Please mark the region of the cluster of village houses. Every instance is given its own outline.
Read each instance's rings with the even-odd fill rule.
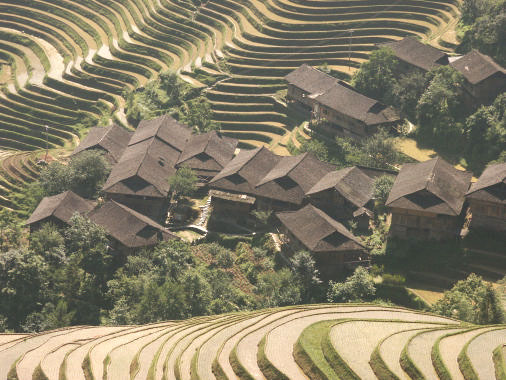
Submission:
[[[114,166],[103,188],[104,200],[100,204],[83,198],[70,191],[43,199],[26,223],[33,231],[49,221],[57,225],[67,225],[75,212],[81,213],[104,228],[115,243],[115,248],[127,253],[133,250],[153,245],[160,241],[177,238],[170,230],[164,227],[170,198],[169,178],[181,167],[190,167],[197,175],[201,186],[208,189],[213,212],[239,223],[247,219],[253,210],[269,210],[274,212],[276,226],[293,251],[303,249],[311,252],[324,278],[331,278],[344,269],[368,262],[368,255],[363,244],[346,226],[352,220],[358,227],[367,228],[374,212],[373,188],[375,179],[384,175],[396,177],[386,204],[391,213],[390,235],[402,238],[433,239],[437,240],[458,238],[465,219],[472,215],[470,227],[506,232],[506,164],[489,165],[476,182],[471,183],[472,174],[455,168],[440,157],[423,162],[404,164],[399,172],[358,166],[335,170],[334,165],[318,160],[311,152],[293,156],[278,156],[264,146],[251,150],[237,149],[238,141],[214,131],[198,135],[192,134],[192,129],[167,115],[155,119],[142,121],[133,133],[113,124],[106,128],[92,128],[73,154],[89,149],[101,149]],[[287,98],[289,104],[326,121],[327,128],[336,133],[357,137],[370,135],[380,126],[391,125],[399,120],[395,110],[356,92],[351,86],[304,64],[286,77],[288,87]],[[428,70],[437,65],[450,64],[465,75],[468,93],[483,103],[490,101],[490,93],[504,91],[506,71],[486,56],[474,51],[454,61],[444,53],[409,37],[389,44],[405,69]]]

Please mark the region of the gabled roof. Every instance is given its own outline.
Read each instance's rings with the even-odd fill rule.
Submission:
[[[354,166],[331,172],[327,174],[310,189],[307,193],[308,196],[331,189],[334,189],[343,197],[358,208],[365,206],[372,198],[373,194],[373,190],[374,178],[367,175],[358,166]]]
[[[398,121],[399,117],[393,109],[377,101],[359,93],[344,83],[339,82],[335,84],[322,94],[314,98],[316,102],[324,105],[329,108],[337,111],[340,113],[361,121],[368,125],[375,125],[383,123]]]
[[[149,120],[144,120],[140,122],[129,143],[131,145],[156,137],[175,148],[181,152],[185,146],[192,133],[191,129],[185,125],[180,123],[169,115],[164,115],[157,118]]]
[[[44,197],[30,217],[24,224],[29,225],[43,220],[52,216],[67,224],[76,211],[81,214],[86,214],[92,210],[95,204],[94,202],[83,198],[71,191],[67,191],[60,194],[48,197]]]
[[[428,71],[435,67],[448,64],[448,58],[447,54],[431,46],[425,44],[421,42],[416,38],[412,36],[410,36],[397,41],[384,43],[379,45],[380,47],[387,46],[393,50],[397,58],[410,64],[419,67],[426,71]]]
[[[125,246],[133,248],[138,247],[151,246],[156,244],[160,241],[172,239],[178,239],[178,237],[148,217],[114,201],[109,201],[100,207],[92,211],[89,215],[90,220],[104,228],[110,236]]]
[[[334,165],[318,160],[312,153],[306,153],[296,156],[287,156],[281,157],[278,163],[271,169],[267,175],[258,182],[255,188],[257,195],[286,202],[297,204],[301,204],[306,193],[324,176],[335,169]]]
[[[238,155],[234,158],[210,181],[209,186],[213,188],[242,193],[256,195],[255,185],[272,169],[281,158],[263,146],[252,150],[241,150]]]
[[[115,124],[113,124],[108,127],[94,127],[90,129],[88,134],[80,143],[73,152],[72,155],[74,155],[88,149],[104,149],[112,158],[116,162],[120,159],[121,155],[128,144],[133,133]]]
[[[289,83],[311,94],[318,94],[323,93],[339,81],[337,79],[325,73],[306,64],[301,65],[301,66],[285,76],[285,80]]]
[[[390,207],[400,208],[432,212],[438,214],[454,215],[455,216],[460,214],[465,200],[465,195],[468,189],[472,175],[471,173],[458,170],[442,159],[438,157],[427,161],[419,163],[411,163],[403,165],[400,172],[395,181],[389,195],[386,205]]]
[[[500,72],[503,76],[506,75],[506,70],[498,64],[490,57],[481,53],[477,50],[473,50],[450,64],[450,65],[463,74],[464,77],[472,84],[477,84],[493,75]]]
[[[192,136],[185,146],[177,162],[177,166],[187,166],[195,170],[199,169],[204,170],[219,171],[233,158],[238,142],[236,139],[220,136],[215,130],[207,133]]]
[[[156,197],[164,197],[168,194],[170,187],[168,183],[168,178],[176,172],[175,164],[179,156],[180,152],[173,147],[154,137],[128,147],[117,164],[113,166],[110,174],[104,186],[106,192],[132,195]]]
[[[281,212],[276,213],[276,215],[284,226],[309,250],[313,252],[352,251],[358,250],[362,251],[364,247],[360,241],[348,230],[340,223],[336,221],[322,211],[312,205],[308,204],[303,208],[297,211]]]
[[[477,182],[473,183],[467,194],[467,198],[482,200],[497,203],[506,203],[506,163],[499,163],[497,164],[489,165],[479,178]]]

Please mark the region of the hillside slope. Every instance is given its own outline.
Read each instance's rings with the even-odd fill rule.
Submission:
[[[226,134],[242,139],[243,144],[276,146],[289,140],[291,127],[283,106],[272,96],[283,87],[282,77],[303,63],[325,65],[346,77],[366,58],[376,43],[413,35],[435,42],[457,18],[457,0],[370,1],[232,0],[115,0],[104,2],[93,0],[0,0],[0,156],[11,156],[15,151],[34,152],[14,155],[11,159],[3,159],[0,174],[0,206],[18,210],[13,194],[22,190],[40,169],[36,164],[46,147],[57,149],[74,140],[79,131],[113,115],[119,122],[125,122],[123,90],[141,86],[162,70],[180,71],[184,79],[197,86],[224,78],[207,90],[206,95],[211,102],[215,120],[221,123]]]
[[[490,379],[504,375],[503,347],[506,342],[506,326],[472,326],[450,319],[401,308],[362,304],[333,305],[333,304],[282,308],[195,318],[182,321],[170,321],[142,326],[91,327],[79,326],[32,335],[0,335],[0,378],[26,380],[41,379],[203,379],[356,379],[443,378]]]

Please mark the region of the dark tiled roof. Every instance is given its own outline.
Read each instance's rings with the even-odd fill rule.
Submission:
[[[110,156],[116,162],[120,159],[121,155],[128,144],[133,133],[115,124],[110,126],[105,128],[101,127],[97,127],[91,128],[88,134],[76,148],[72,154],[74,155],[88,149],[104,149]]]
[[[363,251],[364,247],[357,238],[340,223],[336,221],[317,208],[309,204],[303,208],[297,211],[281,212],[276,213],[276,215],[284,226],[303,244],[312,252],[353,251]]]
[[[255,185],[272,169],[281,158],[273,153],[268,149],[263,147],[252,150],[241,150],[238,155],[229,162],[220,173],[211,180],[209,185],[213,188],[253,195],[256,195]]]
[[[202,170],[219,172],[233,157],[239,140],[220,136],[215,130],[204,134],[192,136],[187,143],[177,162],[177,166],[187,166],[195,170]]]
[[[337,79],[325,73],[306,64],[304,64],[284,77],[288,83],[289,83],[311,94],[318,94],[323,93],[339,81]]]
[[[475,199],[497,203],[506,203],[506,163],[499,163],[497,164],[489,165],[479,178],[477,182],[473,183],[467,194],[467,198]]]
[[[340,195],[359,208],[364,206],[372,199],[373,191],[374,178],[367,175],[358,167],[355,166],[331,172],[326,175],[311,188],[307,194],[308,196],[334,188]]]
[[[170,116],[168,115],[164,115],[154,119],[141,121],[138,126],[129,143],[129,145],[137,144],[142,141],[156,137],[175,148],[181,152],[185,146],[192,133],[191,129],[183,124],[180,123]]]
[[[167,196],[170,187],[168,183],[168,178],[176,172],[175,165],[179,156],[180,152],[171,146],[160,140],[154,137],[128,147],[125,151],[120,160],[112,169],[111,173],[103,187],[106,192],[132,195],[156,197],[163,197]]]
[[[399,117],[393,109],[384,105],[376,100],[370,98],[357,92],[350,87],[341,83],[336,83],[324,93],[315,98],[316,102],[324,105],[329,108],[337,111],[340,113],[361,121],[368,125],[375,125],[385,123],[398,121]]]
[[[177,236],[148,217],[141,214],[119,203],[113,201],[109,201],[100,207],[92,211],[89,215],[90,220],[104,228],[110,236],[125,246],[133,248],[138,247],[151,246],[156,244],[160,241],[172,239],[177,239]]]
[[[452,62],[450,65],[463,74],[466,79],[472,84],[477,84],[493,75],[500,72],[503,76],[506,75],[506,70],[498,64],[490,57],[481,53],[476,50],[471,51],[471,52]]]
[[[458,170],[442,159],[438,157],[421,163],[412,163],[403,165],[400,172],[395,181],[388,198],[386,205],[390,207],[400,208],[432,212],[437,214],[456,215],[460,215],[465,199],[465,195],[468,189],[472,175],[471,173]]]
[[[397,58],[410,64],[419,67],[426,71],[428,71],[437,66],[448,64],[448,58],[447,54],[431,46],[424,44],[414,37],[405,37],[404,39],[397,41],[380,44],[380,47],[385,46],[389,47],[393,50],[397,57]]]
[[[310,153],[306,153],[296,156],[290,156],[282,157],[276,165],[271,169],[267,175],[258,182],[256,186],[256,194],[268,198],[296,204],[301,204],[306,193],[324,176],[335,169],[334,165],[320,161]]]
[[[43,198],[33,213],[25,223],[28,225],[41,221],[52,216],[67,224],[75,212],[86,214],[94,208],[94,202],[85,199],[71,191],[65,191],[67,192],[52,196]]]

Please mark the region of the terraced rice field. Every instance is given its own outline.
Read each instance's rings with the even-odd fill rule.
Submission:
[[[96,121],[101,114],[112,114],[117,121],[125,123],[123,91],[140,86],[164,69],[179,72],[184,79],[196,86],[207,87],[203,83],[214,84],[204,90],[211,103],[215,120],[221,123],[226,134],[242,139],[243,145],[270,145],[279,153],[287,154],[286,143],[294,140],[293,124],[286,114],[285,105],[272,95],[284,87],[282,77],[303,63],[314,65],[326,64],[343,77],[349,76],[368,55],[376,43],[401,38],[407,35],[417,35],[434,44],[451,45],[453,27],[457,19],[457,0],[410,0],[401,2],[394,0],[204,0],[202,6],[196,7],[188,0],[113,0],[105,2],[96,0],[0,0],[0,9],[0,148],[10,156],[16,151],[36,152],[47,147],[58,150],[78,133],[77,125],[85,120]],[[37,174],[41,168],[34,164],[40,157],[33,153],[14,157],[3,164],[0,173],[0,206],[15,210],[19,208],[12,196]]]
[[[66,380],[83,379],[250,379],[450,379],[493,379],[504,370],[503,350],[506,343],[506,326],[471,326],[452,319],[401,308],[362,304],[333,305],[327,304],[272,309],[195,318],[183,321],[170,321],[142,326],[106,326],[94,327],[80,326],[30,335],[17,334],[0,335],[0,378]]]

